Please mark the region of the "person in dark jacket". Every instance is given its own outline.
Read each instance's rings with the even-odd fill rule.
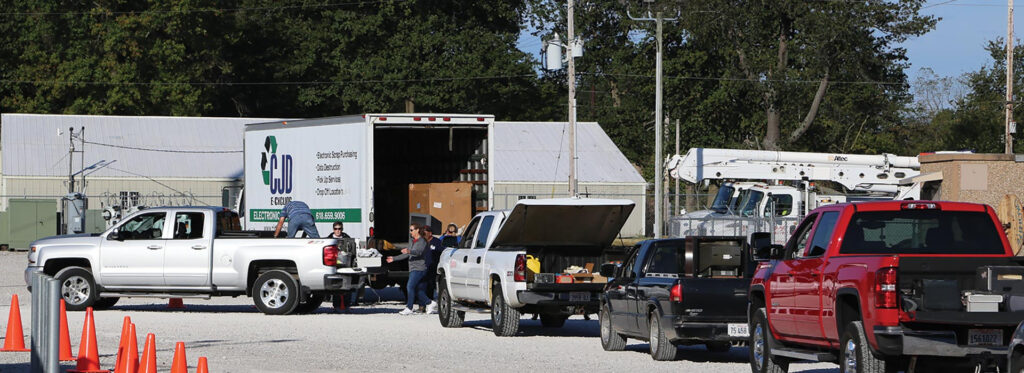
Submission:
[[[457,247],[461,240],[461,238],[457,232],[458,228],[456,224],[451,223],[447,226],[445,234],[441,236],[442,247],[446,248],[451,247]]]
[[[425,227],[424,231],[425,235],[424,237],[427,241],[427,252],[430,254],[426,256],[427,262],[427,272],[425,277],[426,287],[426,294],[431,300],[436,301],[436,280],[437,268],[439,264],[439,259],[445,248],[443,245],[441,240],[433,235],[430,227]]]
[[[398,313],[402,315],[409,315],[414,313],[412,306],[417,299],[421,304],[426,306],[426,311],[431,313],[436,311],[436,303],[430,300],[426,294],[426,284],[423,280],[427,271],[425,255],[429,254],[426,250],[428,245],[423,236],[425,235],[424,227],[418,224],[411,224],[410,231],[413,241],[409,248],[402,249],[402,254],[397,256],[387,257],[387,262],[391,263],[396,260],[409,260],[409,277],[406,288],[407,292],[407,301],[406,308]]]

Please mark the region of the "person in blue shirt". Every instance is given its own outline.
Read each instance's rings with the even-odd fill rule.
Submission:
[[[457,232],[458,228],[454,223],[451,223],[447,226],[445,234],[441,238],[442,243],[442,247],[446,248],[449,247],[457,247],[461,240],[461,236],[458,236]]]
[[[278,237],[286,220],[288,221],[287,233],[289,238],[295,237],[297,230],[302,229],[307,236],[313,238],[319,238],[319,234],[315,225],[313,216],[311,211],[306,203],[299,201],[290,201],[282,209],[279,215],[279,220],[275,229],[274,237]]]
[[[426,291],[427,297],[432,300],[436,300],[436,275],[440,257],[445,248],[439,238],[434,236],[430,226],[425,226],[424,237],[427,241],[427,250],[430,256],[424,255],[427,262],[427,272],[425,278],[427,290]]]

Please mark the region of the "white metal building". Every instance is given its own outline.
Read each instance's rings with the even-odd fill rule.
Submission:
[[[511,208],[517,200],[525,198],[548,198],[568,196],[569,159],[569,135],[567,122],[496,122],[494,133],[494,158],[492,163],[494,178],[494,209]],[[646,183],[643,178],[596,122],[577,122],[576,136],[578,193],[584,197],[630,199],[636,202],[636,207],[620,233],[626,237],[643,236],[646,223],[645,202]]]
[[[39,211],[58,209],[57,201],[68,193],[69,170],[75,172],[97,165],[83,172],[86,176],[83,190],[80,175],[76,177],[76,189],[88,196],[88,207],[93,217],[85,224],[94,232],[104,223],[95,218],[105,206],[222,205],[225,190],[241,186],[243,170],[242,147],[244,124],[278,120],[265,118],[162,117],[16,114],[0,114],[0,211],[7,212],[12,200],[22,203],[28,201],[47,202]],[[494,209],[510,208],[519,198],[567,197],[568,163],[568,128],[566,122],[496,122],[494,135],[495,153],[490,161],[495,177]],[[582,196],[633,199],[638,205],[621,233],[625,236],[643,235],[645,223],[644,202],[645,182],[596,122],[578,123],[577,135],[579,192]],[[13,231],[23,232],[18,221],[38,219],[9,213],[0,217],[0,242]],[[84,143],[75,139],[76,152],[69,168],[70,128],[77,134],[84,126]],[[25,233],[26,237],[54,234],[48,228],[37,228],[40,233]]]

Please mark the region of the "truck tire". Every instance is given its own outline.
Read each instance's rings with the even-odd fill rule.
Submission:
[[[787,373],[789,365],[789,360],[785,358],[772,356],[770,346],[774,342],[766,316],[766,312],[764,308],[758,308],[753,314],[750,329],[750,340],[749,344],[750,358],[750,362],[753,373]]]
[[[67,311],[81,311],[93,306],[99,298],[95,282],[90,270],[82,267],[67,267],[57,272],[54,277],[60,284],[61,297],[65,300]]]
[[[1024,354],[1018,351],[1014,351],[1009,359],[1009,373],[1024,373]]]
[[[565,323],[569,315],[557,314],[542,313],[540,316],[540,320],[543,327],[550,327],[555,328],[562,327]]]
[[[326,298],[326,296],[322,294],[313,294],[311,293],[307,299],[302,302],[295,308],[294,312],[298,314],[308,314],[313,312],[320,308],[320,307]]]
[[[465,311],[458,311],[453,308],[454,302],[448,290],[447,286],[439,286],[438,305],[438,313],[440,324],[446,328],[458,328],[463,326],[465,314]],[[443,284],[443,278],[438,281]]]
[[[299,304],[299,288],[297,282],[289,273],[279,270],[273,270],[261,274],[254,283],[252,287],[252,296],[256,307],[265,314],[274,315],[282,315],[292,313]]]
[[[660,325],[660,319],[656,313],[649,314],[650,335],[649,333],[650,353],[652,358],[657,361],[666,361],[675,360],[679,349],[669,341]]]
[[[93,307],[96,310],[104,310],[112,308],[119,300],[119,297],[103,297],[94,302]]]
[[[494,284],[492,292],[492,305],[491,309],[492,327],[493,331],[496,336],[513,336],[518,332],[520,319],[520,312],[507,304],[504,299],[501,289],[500,284]]]
[[[874,356],[868,343],[863,327],[862,321],[853,321],[848,324],[841,339],[840,348],[840,357],[839,364],[841,373],[883,373],[894,370],[889,368],[887,371],[886,361],[878,358]]]
[[[623,351],[626,345],[626,338],[613,330],[609,311],[606,306],[603,306],[599,315],[599,320],[601,331],[601,342],[602,346],[605,351]]]

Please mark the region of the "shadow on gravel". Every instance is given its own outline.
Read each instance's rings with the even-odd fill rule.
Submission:
[[[563,326],[559,328],[551,327],[543,327],[539,320],[522,319],[520,322],[520,331],[516,336],[537,336],[560,337],[600,337],[600,332],[598,320],[567,320]],[[492,331],[492,324],[490,320],[465,321],[464,326],[472,328],[477,330]]]
[[[117,306],[110,308],[110,310],[127,311],[160,312],[173,312],[226,313],[230,312],[239,313],[259,313],[259,310],[252,305],[208,305],[188,304],[182,309],[171,309],[163,304],[148,304],[146,305],[129,305]]]

